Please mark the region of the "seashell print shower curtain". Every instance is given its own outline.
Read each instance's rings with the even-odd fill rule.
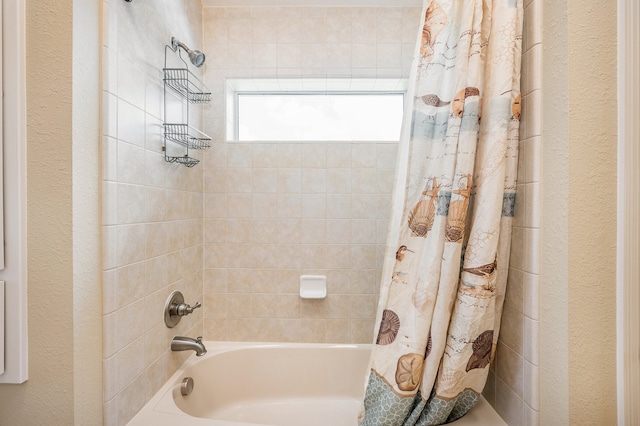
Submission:
[[[520,64],[523,7],[522,0],[425,0],[408,96],[394,195],[393,210],[384,263],[375,342],[360,420],[360,426],[437,425],[457,420],[476,404],[485,384],[490,363],[495,351],[506,284],[512,219],[514,212],[520,108]]]

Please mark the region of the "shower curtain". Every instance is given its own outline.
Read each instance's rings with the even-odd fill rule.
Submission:
[[[514,212],[520,108],[520,62],[523,6],[521,0],[425,0],[413,67],[400,149],[392,216],[385,257],[374,346],[359,425],[438,425],[457,420],[475,405],[484,387],[496,346],[505,291],[512,221]]]

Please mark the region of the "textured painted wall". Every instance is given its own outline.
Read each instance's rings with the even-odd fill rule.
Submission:
[[[44,3],[27,0],[26,14],[28,205],[28,240],[29,380],[23,385],[0,385],[0,424],[99,424],[101,420],[100,306],[101,300],[98,261],[98,189],[99,65],[97,52],[99,12],[98,5],[84,2],[72,8],[72,2]]]
[[[617,144],[617,32],[616,0],[595,0],[583,1],[569,0],[568,5],[568,81],[569,147],[568,151],[569,193],[568,227],[569,233],[569,360],[570,424],[591,425],[616,424],[616,226]],[[584,23],[597,23],[594,28]]]
[[[543,52],[543,98],[555,100],[546,104],[543,109],[544,137],[547,142],[543,145],[542,206],[543,233],[542,238],[542,266],[540,280],[540,358],[542,367],[540,371],[540,424],[569,424],[568,373],[569,369],[568,340],[569,319],[567,313],[569,277],[567,268],[568,244],[568,197],[569,189],[567,180],[568,170],[568,97],[567,88],[568,78],[567,18],[566,1],[549,0],[544,2],[543,18],[544,42],[546,48]]]
[[[27,220],[28,284],[29,380],[23,385],[0,385],[0,424],[15,425],[50,424],[74,424],[73,310],[72,207],[72,113],[72,2],[41,2],[30,0],[26,2],[27,128],[28,215]]]
[[[73,198],[73,269],[74,365],[74,424],[85,424],[100,425],[102,420],[102,364],[101,360],[102,346],[102,292],[100,264],[100,238],[96,237],[100,230],[100,56],[100,21],[101,3],[96,1],[73,0],[73,145],[72,150]]]
[[[544,103],[543,227],[541,293],[541,424],[568,424],[593,425],[616,424],[616,378],[615,361],[616,337],[615,304],[616,284],[616,153],[617,149],[616,80],[616,1],[553,1],[544,2],[544,20],[545,48],[543,59],[543,98],[554,101]]]
[[[544,44],[546,48],[543,52],[543,99],[555,99],[543,106],[544,129],[542,191],[542,212],[543,228],[541,251],[541,302],[540,349],[541,367],[540,372],[541,424],[569,424],[568,404],[569,400],[568,387],[569,358],[568,353],[568,259],[568,148],[568,95],[567,91],[568,75],[567,61],[568,49],[566,1],[544,0],[543,17]]]

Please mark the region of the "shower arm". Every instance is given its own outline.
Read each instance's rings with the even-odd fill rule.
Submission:
[[[187,52],[191,51],[190,50],[186,45],[178,40],[174,37],[171,38],[171,43],[170,47],[172,51],[177,52],[177,49],[180,47],[186,51]]]

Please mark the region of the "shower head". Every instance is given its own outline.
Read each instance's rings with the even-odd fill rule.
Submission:
[[[188,48],[185,44],[179,41],[174,37],[172,37],[171,42],[171,47],[173,51],[177,51],[178,47],[182,48],[189,56],[190,60],[195,67],[200,67],[204,64],[205,60],[205,55],[203,52],[196,50],[192,50]]]

